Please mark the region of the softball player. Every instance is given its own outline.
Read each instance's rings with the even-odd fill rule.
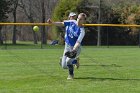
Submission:
[[[63,22],[52,22],[49,18],[47,22],[53,24],[57,26],[61,26],[64,25],[66,27],[65,32],[65,47],[62,59],[62,65],[61,63],[62,68],[67,69],[68,67],[69,74],[67,79],[73,79],[74,77],[74,68],[72,62],[75,61],[77,56],[79,56],[81,49],[81,43],[85,35],[85,30],[83,26],[81,25],[85,22],[86,16],[86,14],[82,13],[81,12],[78,16],[77,20],[66,20]],[[70,58],[66,56],[65,57],[65,53],[68,51],[76,51],[77,53],[76,57],[74,58]]]
[[[68,20],[76,20],[76,18],[77,14],[73,12],[71,12],[68,17]],[[77,69],[78,69],[80,64],[79,63],[79,58],[78,55],[74,61],[72,61],[72,64],[76,65]],[[60,65],[62,65],[62,58],[65,60],[66,59],[64,55],[65,51],[63,54],[63,57],[60,58]],[[66,28],[67,31],[68,26],[64,27]]]

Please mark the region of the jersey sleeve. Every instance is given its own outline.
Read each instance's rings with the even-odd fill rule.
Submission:
[[[85,35],[85,29],[84,28],[80,28],[81,32],[80,30],[80,34],[77,40],[77,42],[81,43]]]
[[[77,21],[75,20],[65,20],[64,22],[64,26],[69,26],[74,23],[75,24],[77,24]]]
[[[68,21],[64,21],[64,26],[69,26],[70,25],[70,21],[66,20]]]

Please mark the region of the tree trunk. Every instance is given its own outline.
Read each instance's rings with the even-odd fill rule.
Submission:
[[[41,31],[42,29],[41,33],[41,37],[42,41],[41,39],[42,44],[47,44],[47,38],[46,33],[45,29],[46,31],[45,26],[42,26],[42,27]],[[45,14],[45,10],[44,3],[45,5],[45,0],[42,0],[41,4],[42,6],[42,23],[45,23],[45,18],[46,20]]]
[[[0,45],[4,44],[3,43],[3,39],[2,32],[1,33],[2,26],[0,26]]]
[[[32,10],[32,2],[31,1],[33,0],[29,0],[29,9],[29,13],[27,12],[28,10],[25,8],[28,8],[24,5],[27,5],[23,3],[23,0],[21,0],[21,4],[23,5],[19,6],[23,9],[25,14],[28,18],[30,22],[30,23],[34,23],[33,15]],[[35,31],[32,30],[33,34],[34,42],[33,40],[34,44],[38,44],[37,39],[37,33],[36,35]],[[34,27],[32,26],[31,26],[32,28]]]
[[[17,26],[15,25],[14,24],[13,31],[13,36],[12,43],[15,44],[16,44],[16,36],[17,28],[16,30]],[[14,23],[16,23],[16,8],[13,13],[14,19]]]
[[[18,1],[20,0],[15,0],[13,4],[14,4],[13,12],[14,22],[15,24],[17,22],[16,17],[16,13],[18,12],[16,12],[18,5]],[[16,44],[16,37],[17,27],[18,26],[14,25],[13,30],[13,34],[12,43],[15,44]]]

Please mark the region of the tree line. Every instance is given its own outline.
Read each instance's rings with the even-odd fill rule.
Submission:
[[[1,16],[0,22],[14,22],[12,23],[20,22],[24,22],[37,23],[35,22],[45,23],[48,18],[50,18],[53,10],[58,1],[59,0],[1,0],[0,5],[0,18]],[[3,44],[3,42],[5,39],[13,41],[12,42],[12,44],[17,44],[16,40],[21,41],[30,41],[32,40],[34,44],[37,44],[40,39],[43,44],[47,44],[47,27],[43,26],[40,27],[40,33],[35,33],[32,29],[33,26],[19,26],[13,25],[15,26],[1,26],[0,29],[0,44]]]
[[[140,24],[140,1],[138,0],[79,0],[75,0],[75,2],[71,2],[67,0],[61,0],[60,5],[55,8],[55,10],[53,19],[56,20],[63,20],[67,18],[67,14],[69,11],[73,11],[77,13],[83,12],[87,14],[88,18],[87,19],[87,23],[91,23],[96,24],[100,23],[105,24]],[[101,36],[101,45],[108,45],[106,44],[115,45],[137,45],[139,42],[139,28],[133,27],[100,27],[101,33],[100,32]],[[83,42],[84,45],[97,45],[98,37],[98,27],[85,27],[86,29],[86,35]],[[62,29],[60,28],[53,28],[60,31],[60,33],[62,33]],[[100,21],[99,18],[99,8],[100,10]],[[54,16],[56,15],[58,15],[59,16]],[[70,5],[68,4],[71,3]],[[55,29],[54,31],[56,31]]]
[[[73,0],[22,0],[1,0],[0,5],[0,22],[32,22],[30,23],[38,22],[45,23],[48,18],[52,18],[55,21],[61,21],[66,20],[68,15],[71,11],[74,12],[78,13],[82,12],[86,13],[88,17],[87,19],[87,23],[91,23],[96,24],[100,22],[101,23],[116,24],[140,24],[140,1],[138,0]],[[40,33],[36,33],[32,30],[32,26],[28,27],[22,26],[0,26],[0,44],[3,44],[4,38],[6,33],[6,35],[8,40],[12,40],[12,44],[16,44],[16,40],[23,41],[30,41],[32,40],[34,44],[37,44],[40,39],[43,44],[47,44],[47,39],[57,39],[61,41],[64,34],[63,32],[64,28],[62,27],[49,27],[41,26],[40,29]],[[139,40],[139,28],[131,27],[100,27],[101,33],[101,44],[104,45],[108,44],[113,45],[134,45],[138,44]],[[85,27],[86,29],[86,35],[83,42],[84,45],[96,45],[97,43],[98,35],[98,27]],[[100,10],[100,21],[99,18],[99,8]]]

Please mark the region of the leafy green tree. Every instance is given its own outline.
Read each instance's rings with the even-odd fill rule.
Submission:
[[[138,4],[136,3],[138,2],[132,2],[126,1],[128,2],[121,1],[123,2],[120,2],[116,5],[113,7],[111,8],[113,9],[112,16],[113,14],[111,22],[112,23],[127,24],[140,24],[140,16],[139,18],[140,14],[140,5]],[[140,31],[136,28],[127,27],[123,28],[118,28],[117,27],[116,32],[113,33],[110,31],[112,33],[111,36],[113,36],[117,38],[119,39],[116,39],[118,43],[123,44],[137,44],[138,40],[137,37],[138,39],[138,31]],[[111,39],[112,41],[114,40],[112,39]]]
[[[12,12],[13,16],[14,20],[13,18],[15,24],[17,22],[17,9],[19,4],[19,0],[11,0],[13,6],[12,7]],[[15,25],[13,27],[13,32],[12,43],[15,44],[16,44],[16,38],[17,40],[16,36],[17,30],[17,26]]]
[[[68,14],[71,12],[76,12],[77,14],[77,8],[78,4],[82,1],[80,0],[73,0],[75,1],[71,0],[60,0],[55,8],[53,13],[52,18],[54,21],[61,21],[69,19],[68,18]],[[53,39],[57,39],[58,36],[61,31],[62,33],[62,27],[53,27],[52,30],[52,35]]]
[[[60,0],[55,9],[53,15],[53,20],[55,21],[59,21],[57,20],[62,21],[66,19],[67,19],[67,18],[68,15],[71,11],[76,12],[78,11],[76,10],[78,5],[81,1],[82,0],[73,0],[75,1],[71,0]]]
[[[130,0],[102,0],[101,5],[101,21],[100,23],[119,24],[140,24],[140,9],[139,0],[134,0],[136,1]],[[60,0],[57,6],[54,11],[53,15],[53,19],[56,21],[62,21],[67,18],[69,12],[72,11],[79,13],[82,12],[86,13],[88,15],[87,22],[88,23],[98,23],[99,13],[99,0],[77,0],[70,2],[72,1],[64,0]],[[102,27],[101,30],[101,36],[102,44],[105,45],[108,41],[109,39],[109,44],[113,45],[116,44],[120,44],[118,45],[125,44],[137,44],[138,40],[138,30],[137,28],[123,27]],[[92,43],[88,43],[89,44],[97,44],[92,42],[97,42],[97,27],[86,27],[86,31],[87,31],[85,38],[87,41],[88,42],[91,36],[92,41],[90,40]],[[55,29],[57,28],[51,30],[56,33],[55,31],[61,31],[63,30],[59,28]],[[58,37],[58,33],[54,35],[56,36],[54,37]]]

